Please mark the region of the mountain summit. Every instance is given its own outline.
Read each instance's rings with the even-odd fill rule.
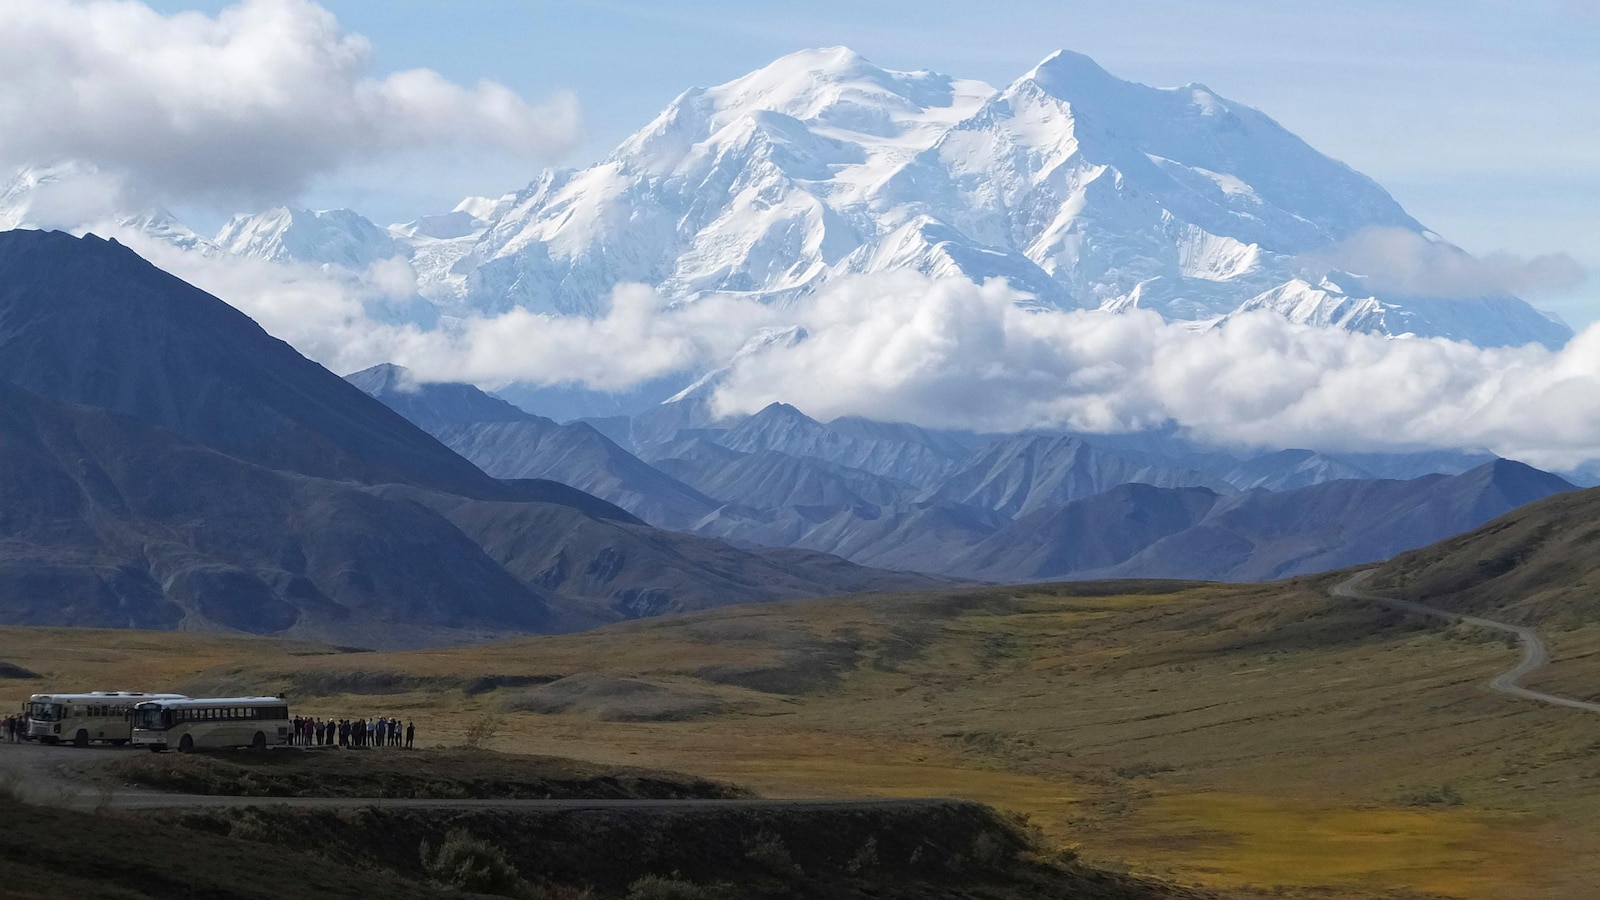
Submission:
[[[414,259],[424,294],[446,313],[497,311],[516,306],[563,314],[591,314],[619,282],[647,282],[675,301],[728,291],[782,303],[848,274],[907,268],[935,276],[1000,277],[1054,308],[1152,309],[1171,321],[1215,322],[1244,309],[1268,309],[1305,323],[1384,333],[1451,337],[1484,345],[1563,344],[1571,330],[1513,297],[1441,298],[1389,297],[1313,261],[1365,229],[1387,229],[1438,241],[1373,180],[1320,153],[1266,115],[1196,84],[1164,90],[1118,79],[1083,55],[1058,51],[1004,89],[930,72],[886,70],[844,47],[798,52],[723,85],[688,90],[602,162],[584,170],[550,172],[486,210],[483,224],[455,239],[425,239]]]
[[[382,319],[433,327],[442,316],[494,315],[515,308],[565,315],[595,315],[619,283],[648,283],[673,302],[726,292],[783,305],[851,274],[907,269],[933,276],[1004,280],[1042,306],[1059,309],[1152,310],[1167,320],[1210,327],[1244,312],[1268,311],[1307,325],[1381,334],[1452,338],[1484,346],[1566,343],[1572,330],[1494,285],[1394,284],[1372,276],[1356,249],[1373,235],[1426,248],[1472,270],[1471,259],[1413,218],[1378,183],[1313,148],[1265,114],[1197,84],[1162,89],[1119,79],[1082,54],[1057,51],[1004,88],[938,73],[884,69],[846,47],[799,51],[719,86],[690,88],[595,166],[545,171],[523,188],[495,199],[468,197],[452,211],[384,229],[351,210],[314,211],[280,208],[232,219],[213,242],[201,239],[161,212],[109,218],[197,250],[359,272],[378,262],[405,257],[416,274],[420,300],[376,311]],[[69,172],[33,172],[0,189],[0,224],[35,224]]]

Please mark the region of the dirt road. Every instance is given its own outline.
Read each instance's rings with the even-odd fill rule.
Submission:
[[[1514,635],[1519,638],[1522,646],[1522,658],[1514,668],[1495,677],[1488,683],[1492,690],[1524,699],[1563,707],[1600,713],[1600,703],[1572,699],[1532,690],[1518,685],[1521,679],[1547,664],[1549,656],[1545,643],[1533,629],[1443,610],[1412,601],[1383,597],[1360,589],[1360,585],[1374,573],[1372,569],[1357,574],[1332,588],[1332,594],[1338,597],[1376,603],[1403,611],[1472,625]]]

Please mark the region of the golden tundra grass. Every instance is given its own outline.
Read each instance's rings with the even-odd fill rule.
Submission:
[[[136,686],[161,690],[224,680],[289,692],[351,673],[398,673],[434,681],[407,694],[296,697],[299,709],[316,714],[394,714],[417,719],[423,744],[452,744],[525,687],[468,695],[458,685],[480,675],[551,677],[594,672],[721,698],[721,711],[685,721],[604,722],[581,710],[555,715],[505,712],[495,748],[673,769],[734,781],[770,795],[960,795],[1026,814],[1050,836],[1091,858],[1184,882],[1270,896],[1568,898],[1600,891],[1600,716],[1546,708],[1488,693],[1483,683],[1515,660],[1515,650],[1466,628],[1441,628],[1325,597],[1318,581],[1262,587],[1202,587],[1148,594],[1067,587],[1000,588],[761,605],[634,623],[579,635],[514,640],[480,647],[404,653],[338,653],[262,640],[189,634],[0,629],[0,659],[43,673],[48,687]],[[1552,635],[1559,662],[1546,681],[1576,693],[1600,689],[1600,628]],[[40,682],[0,682],[17,699]]]

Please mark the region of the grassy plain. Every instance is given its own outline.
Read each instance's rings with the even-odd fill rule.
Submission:
[[[489,722],[493,749],[667,768],[736,783],[770,796],[954,796],[1024,813],[1055,842],[1079,847],[1087,859],[1246,896],[1564,898],[1593,894],[1600,879],[1600,718],[1488,693],[1484,682],[1515,662],[1515,649],[1465,627],[1443,627],[1325,595],[1326,579],[1265,586],[1123,584],[994,588],[769,604],[637,622],[588,633],[434,651],[363,653],[211,635],[0,628],[0,660],[42,674],[42,679],[0,681],[0,701],[48,687],[287,691],[301,711],[322,715],[392,714],[417,719],[422,744],[454,745]],[[1550,634],[1558,661],[1547,681],[1569,690],[1600,683],[1600,628]]]

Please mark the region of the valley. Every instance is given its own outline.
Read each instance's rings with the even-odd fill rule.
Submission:
[[[1259,587],[1137,582],[948,590],[747,606],[618,625],[583,634],[523,639],[458,650],[358,653],[257,639],[71,630],[0,630],[0,658],[45,677],[4,683],[9,696],[49,687],[126,680],[205,692],[251,686],[288,692],[298,709],[314,714],[369,707],[425,722],[426,744],[454,745],[475,724],[493,721],[495,749],[672,769],[742,785],[768,797],[958,797],[1025,814],[1055,844],[1073,846],[1090,862],[1247,896],[1432,897],[1563,897],[1593,879],[1596,814],[1585,793],[1600,764],[1600,718],[1490,693],[1486,682],[1514,664],[1517,652],[1495,636],[1329,595],[1337,578],[1329,576]],[[1565,681],[1600,676],[1600,635],[1589,628],[1546,630]],[[463,689],[464,680],[485,677],[515,686]]]

